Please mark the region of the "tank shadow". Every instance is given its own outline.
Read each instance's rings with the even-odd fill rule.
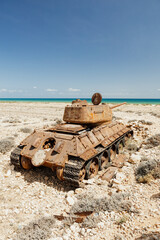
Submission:
[[[28,182],[29,183],[37,182],[45,184],[50,187],[52,187],[60,191],[67,192],[71,190],[75,190],[75,187],[73,186],[68,185],[68,183],[61,181],[57,178],[55,170],[54,172],[49,168],[47,168],[42,166],[40,167],[36,167],[30,170],[26,170],[16,167],[14,167],[14,169],[16,172],[20,172],[24,177],[24,180]]]

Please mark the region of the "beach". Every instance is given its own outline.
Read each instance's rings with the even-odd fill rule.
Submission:
[[[10,163],[10,153],[16,146],[36,128],[49,128],[62,121],[64,108],[67,103],[45,102],[0,102],[0,140],[2,144],[6,138],[11,146],[4,145],[6,149],[0,148],[0,239],[46,239],[50,240],[89,239],[135,239],[140,237],[144,234],[148,234],[154,232],[160,233],[160,209],[159,198],[152,197],[160,192],[160,179],[155,177],[151,178],[147,183],[136,182],[135,172],[137,168],[142,161],[156,161],[157,165],[160,161],[160,147],[159,142],[154,145],[151,140],[150,145],[146,145],[148,139],[160,133],[160,105],[127,104],[113,110],[114,121],[119,121],[127,125],[131,126],[134,132],[134,137],[133,141],[137,149],[125,150],[125,162],[123,167],[119,169],[115,179],[112,179],[110,183],[100,178],[100,173],[93,179],[84,181],[84,187],[74,190],[64,182],[58,180],[55,173],[46,168],[37,168],[29,171],[21,170],[15,170]],[[130,204],[129,210],[123,209],[119,209],[112,203],[113,207],[110,210],[102,208],[94,212],[93,216],[83,223],[77,223],[71,220],[59,221],[53,216],[58,215],[65,215],[71,212],[74,207],[83,202],[83,198],[90,199],[108,199],[118,193],[123,204],[127,202]],[[95,208],[97,209],[95,200]]]

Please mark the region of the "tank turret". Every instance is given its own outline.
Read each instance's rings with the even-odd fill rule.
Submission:
[[[95,125],[103,123],[110,123],[112,120],[112,109],[114,108],[122,105],[126,103],[119,104],[115,106],[111,107],[108,104],[104,103],[100,104],[102,99],[102,97],[100,93],[95,93],[92,97],[92,103],[94,104],[88,104],[86,100],[81,100],[79,99],[72,101],[72,105],[67,105],[65,108],[63,119],[65,122],[69,123],[86,124],[91,125]]]

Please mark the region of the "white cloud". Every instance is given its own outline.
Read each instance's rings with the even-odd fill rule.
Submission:
[[[79,89],[69,88],[68,91],[73,92],[77,92],[81,90]]]
[[[7,89],[0,89],[0,92],[7,92]]]
[[[159,91],[160,91],[160,89],[156,89]]]
[[[34,89],[37,89],[37,86],[33,86]]]
[[[46,89],[47,92],[57,92],[57,89]]]
[[[17,91],[15,90],[3,89],[1,89],[0,92],[7,92],[12,93]]]
[[[19,93],[23,92],[23,90],[19,90],[11,89],[0,89],[0,92],[6,92],[10,93],[19,92]]]

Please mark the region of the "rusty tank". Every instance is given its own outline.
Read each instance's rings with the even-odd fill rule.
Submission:
[[[10,159],[12,164],[15,166],[21,167],[28,170],[34,167],[44,166],[56,171],[57,176],[60,180],[65,181],[72,185],[78,186],[82,182],[84,178],[87,179],[91,178],[97,175],[98,171],[108,167],[118,153],[122,150],[125,145],[125,141],[131,136],[133,135],[133,131],[120,122],[112,121],[112,109],[123,104],[121,104],[111,107],[107,104],[101,103],[102,97],[100,93],[95,93],[92,97],[92,104],[88,104],[86,100],[82,100],[78,99],[73,101],[72,104],[65,107],[63,119],[65,123],[58,124],[51,128],[45,129],[34,130],[34,132],[22,141],[11,153]]]

